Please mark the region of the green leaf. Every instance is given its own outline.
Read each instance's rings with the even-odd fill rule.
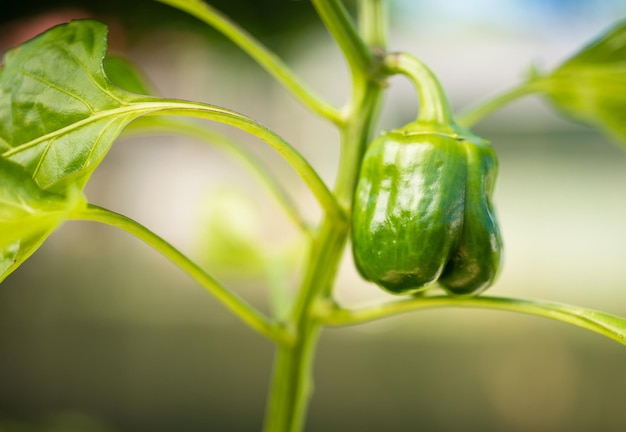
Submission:
[[[113,141],[127,124],[139,114],[128,106],[134,102],[147,101],[147,97],[125,91],[111,84],[104,72],[103,62],[107,49],[107,29],[105,25],[94,20],[73,22],[53,28],[7,53],[0,74],[0,151],[3,157],[20,164],[42,189],[63,193],[71,185],[84,186],[92,172],[108,151]]]
[[[622,21],[604,35],[586,47],[547,76],[539,79],[532,84],[541,91],[564,113],[582,122],[598,127],[626,146],[626,21]]]
[[[81,192],[76,188],[70,190],[67,196],[58,195],[41,189],[21,166],[5,159],[0,157],[0,215],[0,281],[2,281],[33,253],[52,232],[66,219],[70,212],[86,205],[86,202]]]

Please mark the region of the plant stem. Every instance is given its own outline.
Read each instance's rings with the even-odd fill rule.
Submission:
[[[295,343],[290,346],[279,345],[275,362],[274,379],[270,393],[265,428],[266,432],[296,432],[302,429],[312,389],[312,368],[314,352],[320,329],[320,322],[314,317],[315,305],[323,288],[332,285],[345,244],[348,226],[346,222],[327,217],[313,243],[308,261],[308,266],[300,288],[299,295],[289,320],[289,328],[296,336]]]
[[[327,216],[323,222],[318,235],[314,238],[306,272],[289,323],[289,328],[296,336],[296,342],[291,346],[279,346],[274,371],[274,381],[271,391],[265,428],[267,432],[289,431],[294,432],[300,431],[304,421],[311,393],[313,356],[322,323],[316,317],[316,304],[329,298],[338,267],[345,247],[349,230],[348,220]],[[343,148],[340,164],[340,172],[336,183],[335,194],[342,205],[349,206],[358,173],[359,162],[369,138],[380,97],[381,88],[377,83],[366,87],[362,93],[363,98],[358,105],[359,109],[352,115],[342,132]]]
[[[288,346],[292,341],[291,335],[281,326],[270,321],[241,298],[223,286],[185,255],[159,236],[137,222],[127,217],[94,205],[90,205],[85,208],[70,213],[69,219],[99,222],[122,229],[140,239],[163,255],[198,282],[201,286],[215,297],[253,329],[271,340],[282,345]]]
[[[532,80],[522,84],[499,95],[474,108],[471,109],[459,115],[457,121],[461,126],[470,127],[477,123],[484,118],[508,104],[520,98],[539,91],[539,89]]]
[[[353,76],[361,74],[366,71],[371,67],[371,51],[359,35],[351,18],[340,0],[311,0],[320,17],[339,46],[347,61]]]
[[[312,372],[315,350],[323,323],[317,317],[317,304],[329,300],[339,264],[345,248],[349,231],[349,220],[326,213],[319,230],[314,237],[304,276],[287,325],[296,338],[291,346],[278,345],[265,425],[265,432],[299,432],[303,427],[312,390],[313,377]],[[346,55],[352,71],[353,85],[352,99],[346,111],[345,123],[340,127],[342,146],[338,173],[333,194],[341,208],[350,210],[362,156],[370,139],[377,115],[382,89],[379,76],[375,74],[378,58],[362,51],[363,43],[349,21],[340,3],[334,0],[313,0],[318,12]],[[372,23],[369,28],[384,29],[384,25]],[[383,44],[385,37],[379,33],[376,40]],[[378,2],[367,2],[371,7]]]
[[[299,80],[287,65],[283,61],[246,31],[211,6],[201,1],[195,0],[155,0],[182,10],[208,24],[227,37],[281,83],[297,98],[306,106],[314,112],[336,124],[341,122],[341,114],[335,107],[323,101],[318,97]]]
[[[386,0],[362,0],[357,3],[359,14],[359,29],[365,43],[375,52],[384,50],[387,45],[387,19]]]
[[[419,113],[417,118],[417,122],[441,125],[449,125],[453,123],[452,113],[445,93],[440,83],[434,73],[421,61],[412,55],[405,53],[391,53],[386,56],[384,65],[388,74],[402,74],[408,77],[414,84],[418,90],[419,102]]]
[[[325,324],[333,326],[343,326],[360,324],[411,311],[447,307],[480,308],[515,312],[548,318],[574,325],[606,336],[626,345],[626,319],[601,312],[583,309],[562,304],[544,301],[497,297],[481,296],[474,297],[434,296],[410,298],[352,310],[342,308],[333,303],[329,302],[318,304],[318,316]]]

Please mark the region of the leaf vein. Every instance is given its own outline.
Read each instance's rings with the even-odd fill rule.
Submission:
[[[38,160],[37,165],[35,169],[32,174],[32,178],[36,178],[44,162],[49,151],[56,140],[56,136],[55,138],[51,138],[45,146],[44,150],[41,153],[41,155]]]
[[[116,117],[111,119],[105,126],[101,128],[100,132],[95,140],[91,146],[90,150],[83,164],[82,163],[82,168],[88,166],[91,162],[93,158],[93,155],[102,140],[104,135],[109,128],[119,117]]]
[[[139,107],[135,104],[130,106],[120,107],[101,111],[64,127],[43,135],[37,138],[21,144],[1,154],[2,157],[9,157],[33,147],[47,140],[53,139],[59,136],[69,133],[110,116],[118,117],[130,113],[136,113],[136,117],[159,108],[148,104],[140,104],[145,106]]]
[[[115,95],[108,89],[103,87],[95,78],[91,69],[86,65],[82,61],[82,60],[64,46],[59,46],[60,50],[64,52],[67,56],[74,60],[77,65],[87,76],[92,83],[102,92],[118,103],[122,105],[126,105],[126,102],[122,100]]]
[[[47,80],[42,77],[32,73],[23,69],[20,69],[20,73],[30,78],[40,82],[55,90],[68,96],[82,103],[91,113],[95,112],[94,108],[84,99],[77,95]]]

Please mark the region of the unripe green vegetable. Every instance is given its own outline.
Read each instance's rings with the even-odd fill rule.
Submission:
[[[500,261],[501,240],[490,203],[497,167],[496,155],[487,143],[465,131],[411,124],[403,129],[383,134],[372,143],[364,157],[354,199],[353,228],[352,235],[355,263],[362,276],[393,293],[402,294],[421,292],[438,280],[443,287],[453,294],[470,294],[485,288],[492,283]]]

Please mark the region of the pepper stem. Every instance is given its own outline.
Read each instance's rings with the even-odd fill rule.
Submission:
[[[391,53],[386,56],[384,60],[384,64],[385,72],[389,75],[401,74],[407,76],[414,84],[418,90],[420,107],[417,119],[417,123],[426,123],[442,125],[450,125],[454,123],[452,112],[449,105],[448,100],[440,83],[432,71],[421,61],[417,58],[407,53]]]

